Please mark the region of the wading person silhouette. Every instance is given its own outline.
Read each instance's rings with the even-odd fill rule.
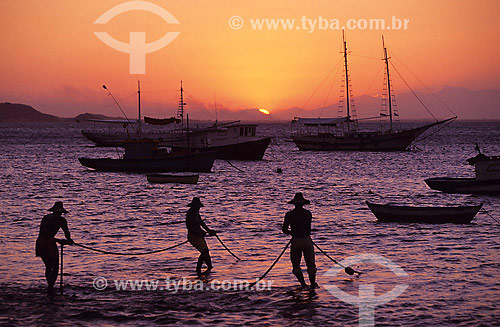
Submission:
[[[303,253],[307,267],[307,271],[311,285],[311,288],[316,288],[319,286],[316,282],[316,272],[315,257],[313,245],[310,235],[311,231],[311,226],[312,216],[311,212],[303,208],[303,206],[311,203],[304,198],[303,194],[299,192],[295,194],[294,198],[287,203],[294,204],[295,208],[287,213],[286,213],[282,229],[283,233],[288,234],[292,236],[291,243],[290,257],[293,268],[292,272],[296,276],[302,287],[306,287],[306,285],[300,264],[302,255]]]
[[[188,234],[187,237],[190,244],[200,252],[196,268],[196,272],[198,276],[208,273],[213,268],[209,251],[205,238],[206,232],[210,235],[215,235],[216,231],[212,230],[206,226],[199,213],[200,208],[204,206],[198,197],[194,197],[188,205],[191,208],[187,211],[186,218],[186,226],[188,230]],[[207,267],[206,271],[202,273],[201,271],[203,263],[205,263]]]
[[[43,217],[40,226],[39,234],[36,243],[36,256],[40,256],[46,266],[45,275],[48,286],[47,292],[52,293],[58,276],[59,262],[59,256],[56,242],[57,242],[63,245],[69,245],[73,244],[68,227],[66,219],[61,215],[68,212],[63,207],[63,202],[55,202],[52,208],[48,209],[48,210],[53,212]],[[57,239],[55,237],[60,228],[63,230],[66,239]]]

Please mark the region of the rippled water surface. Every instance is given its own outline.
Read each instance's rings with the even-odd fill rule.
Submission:
[[[474,144],[478,142],[486,154],[500,154],[500,123],[457,122],[418,143],[419,150],[401,153],[299,152],[293,143],[286,142],[290,131],[287,124],[261,125],[259,133],[276,137],[261,162],[233,161],[238,170],[225,161],[216,161],[212,173],[201,175],[198,185],[149,184],[144,175],[94,172],[82,167],[76,159],[81,156],[118,156],[115,149],[95,148],[78,133],[82,126],[77,124],[0,124],[0,284],[0,324],[115,325],[185,324],[325,325],[357,326],[358,308],[335,297],[325,287],[333,285],[356,297],[361,286],[374,285],[376,297],[398,285],[409,284],[405,292],[393,301],[375,307],[375,324],[390,326],[450,326],[497,325],[500,320],[500,226],[492,219],[500,219],[500,198],[490,196],[449,195],[428,189],[422,179],[440,176],[473,176],[473,169],[465,164],[465,159],[475,155]],[[286,253],[265,280],[273,283],[271,289],[256,291],[221,290],[182,290],[176,293],[170,290],[117,291],[112,281],[122,279],[186,280],[191,283],[200,283],[194,274],[197,252],[187,244],[170,251],[144,256],[117,256],[100,254],[74,246],[64,248],[64,295],[46,297],[42,261],[33,254],[40,220],[54,201],[62,200],[70,213],[66,215],[74,241],[105,250],[125,252],[160,249],[186,240],[186,232],[183,219],[192,196],[199,196],[205,205],[200,212],[211,228],[221,231],[220,238],[243,260],[237,261],[226,252],[215,238],[207,238],[215,267],[213,273],[202,280],[206,284],[243,279],[253,281],[268,268],[289,239],[279,231],[283,217],[291,207],[287,203],[298,190],[312,201],[308,207],[313,213],[313,240],[339,261],[354,255],[367,253],[383,256],[402,268],[409,277],[397,277],[388,267],[360,262],[352,266],[366,273],[354,279],[345,274],[325,275],[334,264],[320,253],[316,254],[320,288],[315,292],[299,290]],[[365,201],[434,205],[482,203],[493,218],[480,212],[471,225],[379,224],[365,205]],[[92,282],[97,276],[107,278],[109,287],[102,291],[95,290]],[[276,174],[277,168],[283,168],[283,174]]]

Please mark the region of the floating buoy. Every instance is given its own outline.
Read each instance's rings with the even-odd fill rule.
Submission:
[[[283,173],[282,172],[282,169],[281,168],[277,168],[276,172],[279,174]]]
[[[353,268],[349,267],[347,267],[346,266],[345,271],[348,275],[354,275],[355,272]]]

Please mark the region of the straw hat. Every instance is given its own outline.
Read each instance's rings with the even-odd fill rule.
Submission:
[[[189,207],[193,207],[200,208],[205,206],[201,203],[201,202],[199,198],[200,197],[193,197],[192,201],[188,205]]]
[[[287,203],[292,204],[301,204],[303,205],[310,204],[310,201],[304,198],[303,194],[301,192],[297,192],[292,200]]]
[[[52,207],[53,208],[48,209],[48,211],[64,213],[68,213],[68,211],[63,208],[63,203],[61,201],[57,201]]]

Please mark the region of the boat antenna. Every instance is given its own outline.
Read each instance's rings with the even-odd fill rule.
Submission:
[[[131,123],[127,116],[123,110],[120,105],[110,91],[106,86],[106,85],[103,84],[102,86],[107,92],[108,90],[108,95],[111,96],[114,101],[120,110],[130,126],[135,129]]]
[[[141,131],[141,93],[140,84],[140,80],[138,80],[138,115],[138,132],[140,135]]]
[[[179,102],[177,115],[181,120],[181,124],[183,123],[184,113],[184,105],[186,105],[186,103],[184,103],[183,94],[183,90],[182,81],[181,79],[180,97]]]
[[[382,34],[382,39],[384,54],[384,60],[386,65],[387,83],[388,96],[389,110],[390,127],[390,131],[394,130],[393,129],[393,120],[392,105],[391,88],[391,84],[389,72],[389,58],[387,53],[387,49],[385,46],[384,37]]]
[[[477,143],[476,142],[475,150],[478,151],[479,154],[482,154],[480,148],[479,144]]]
[[[345,31],[343,28],[342,33],[342,37],[343,45],[344,51],[343,49],[344,59],[345,77],[346,97],[346,104],[347,116],[348,130],[350,130],[350,102],[349,83],[348,66],[347,61],[348,63],[347,56],[347,48],[345,38]]]

